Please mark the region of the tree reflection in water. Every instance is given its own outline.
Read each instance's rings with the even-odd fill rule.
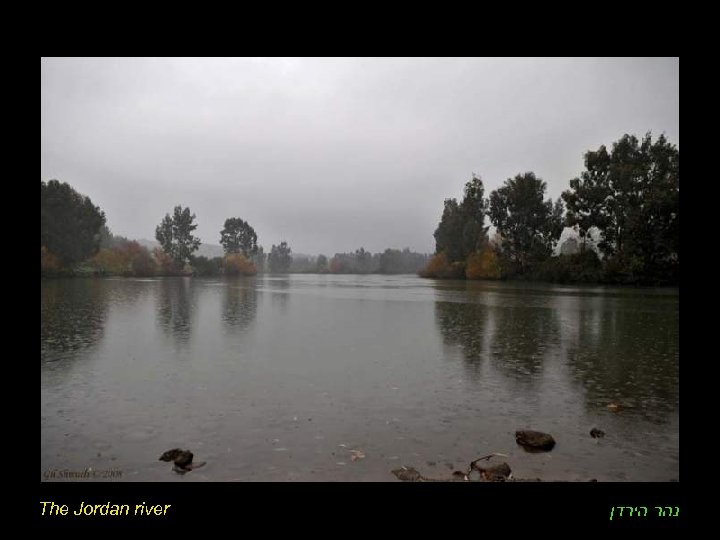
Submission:
[[[254,278],[239,277],[230,279],[225,283],[223,306],[223,313],[222,317],[227,331],[232,332],[245,330],[252,322],[256,316],[257,308],[257,294],[255,286]]]
[[[102,337],[107,316],[111,283],[105,280],[89,279],[50,279],[41,281],[41,361],[55,361],[66,357],[75,357],[76,352],[96,345]]]
[[[606,411],[609,402],[618,402],[624,407],[624,414],[638,414],[650,420],[661,421],[678,408],[679,392],[679,363],[677,298],[658,297],[654,298],[629,296],[606,298],[601,309],[596,306],[598,299],[583,299],[574,334],[566,349],[568,365],[572,376],[585,390],[586,407]]]
[[[177,344],[185,345],[189,342],[191,334],[193,310],[195,303],[196,292],[191,278],[185,277],[181,278],[165,278],[160,281],[159,296],[157,306],[157,318],[162,330],[173,337]]]

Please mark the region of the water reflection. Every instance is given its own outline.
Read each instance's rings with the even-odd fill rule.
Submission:
[[[54,361],[66,357],[72,357],[77,352],[95,345],[102,337],[108,310],[108,289],[110,285],[105,280],[85,279],[59,279],[55,280],[41,280],[41,361]]]
[[[437,301],[435,305],[435,316],[437,325],[440,329],[444,344],[449,347],[459,347],[468,365],[470,375],[478,375],[482,359],[487,350],[488,307],[479,303],[464,303]]]
[[[281,276],[273,276],[268,278],[267,286],[272,292],[271,296],[273,304],[279,306],[282,311],[287,307],[287,303],[289,298],[290,280],[291,279],[289,275],[283,275]]]
[[[170,278],[162,280],[159,284],[159,296],[157,304],[157,320],[164,331],[171,336],[180,344],[187,344],[191,334],[193,310],[195,306],[195,299],[196,291],[191,278]]]
[[[560,323],[555,309],[546,305],[526,305],[526,300],[511,288],[499,293],[496,287],[485,288],[460,284],[450,288],[446,282],[436,287],[435,317],[445,345],[460,347],[470,374],[478,377],[483,359],[487,358],[492,368],[512,381],[534,386],[542,372],[543,362],[550,349],[558,346],[560,339]],[[448,298],[465,301],[441,301]]]
[[[576,329],[566,351],[568,364],[573,377],[584,388],[586,407],[596,410],[605,410],[608,403],[612,401],[620,402],[626,409],[625,414],[637,414],[651,420],[661,421],[678,408],[679,365],[677,303],[671,299],[657,299],[648,307],[648,300],[644,298],[642,306],[638,300],[630,298],[615,299],[602,311],[598,311],[596,306],[584,305],[578,316]]]
[[[241,278],[229,280],[226,284],[224,291],[223,312],[222,318],[226,328],[229,331],[240,331],[246,329],[252,322],[256,316],[257,308],[257,294],[254,282],[251,278]]]
[[[536,384],[543,369],[543,364],[550,349],[558,346],[560,327],[557,314],[553,308],[513,306],[514,307],[493,307],[490,312],[493,323],[493,330],[489,353],[492,364],[503,374],[514,380],[529,384]]]

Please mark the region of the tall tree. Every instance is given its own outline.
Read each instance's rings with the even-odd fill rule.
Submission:
[[[464,198],[460,205],[460,209],[463,223],[462,238],[463,254],[465,259],[472,253],[480,250],[487,244],[488,240],[487,232],[489,228],[484,226],[484,220],[487,209],[487,202],[484,196],[484,186],[481,178],[473,173],[471,181],[467,182],[464,189]]]
[[[102,228],[105,224],[106,219],[103,211],[92,203],[91,199],[77,192],[67,183],[61,183],[56,179],[48,182],[41,181],[41,246],[45,246],[48,251],[57,257],[65,265],[71,265],[82,261],[97,253],[100,244]]]
[[[271,251],[268,257],[268,264],[271,272],[287,272],[292,264],[291,249],[285,240],[278,245],[279,246],[272,245]]]
[[[168,213],[156,229],[156,239],[160,244],[163,250],[173,261],[176,266],[181,268],[187,262],[192,259],[192,253],[199,248],[201,241],[191,234],[198,227],[193,222],[196,216],[190,213],[190,209],[175,206],[172,218]]]
[[[592,228],[598,228],[603,231],[609,222],[608,207],[608,199],[611,193],[609,181],[610,157],[605,147],[601,146],[597,152],[587,152],[584,157],[586,170],[578,177],[570,180],[570,190],[563,192],[561,196],[567,207],[566,226],[577,229],[581,242],[580,249],[584,251]]]
[[[487,233],[488,227],[484,227],[484,219],[487,207],[487,203],[484,197],[484,190],[483,183],[480,177],[474,174],[472,179],[465,184],[463,200],[459,204],[455,198],[445,200],[443,213],[439,224],[434,234],[436,242],[436,253],[444,252],[450,262],[463,261],[473,252],[479,250],[487,241]]]
[[[506,181],[503,186],[490,194],[489,205],[489,214],[491,221],[503,238],[502,249],[505,256],[519,267],[521,273],[527,270],[531,264],[550,256],[553,248],[562,233],[563,206],[560,199],[553,205],[552,199],[543,200],[547,184],[531,172],[526,172]]]
[[[221,237],[220,242],[224,249],[226,254],[236,253],[240,253],[249,258],[256,254],[258,250],[256,233],[250,224],[239,218],[229,218],[225,221],[223,230],[220,231]]]
[[[679,150],[662,135],[653,144],[650,132],[641,140],[627,134],[614,143],[610,152],[603,145],[596,151],[590,151],[585,154],[585,168],[580,177],[570,181],[570,189],[562,194],[568,208],[567,225],[578,227],[582,238],[592,226],[600,231],[599,249],[623,272],[639,280],[668,280],[677,271],[679,260]]]

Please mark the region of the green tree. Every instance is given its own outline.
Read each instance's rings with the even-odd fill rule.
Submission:
[[[597,152],[587,152],[584,157],[586,170],[577,178],[570,180],[570,190],[563,192],[561,196],[567,207],[566,226],[577,229],[581,240],[580,249],[584,252],[591,229],[596,228],[604,230],[609,222],[608,207],[608,200],[611,193],[609,181],[610,157],[603,145]]]
[[[78,193],[67,183],[61,183],[56,179],[48,182],[41,181],[41,247],[45,246],[48,251],[55,256],[65,265],[72,265],[85,260],[95,254],[99,249],[102,228],[105,224],[106,219],[103,211],[92,203],[91,199]]]
[[[201,276],[217,276],[222,274],[223,266],[224,261],[222,257],[217,257],[210,259],[204,256],[198,256],[193,258],[192,264],[194,275]]]
[[[268,257],[268,264],[271,272],[287,272],[291,264],[292,264],[291,249],[285,240],[278,245],[279,246],[272,245],[271,251]]]
[[[541,261],[550,256],[563,228],[563,205],[560,199],[553,205],[552,200],[543,200],[547,184],[531,172],[526,172],[506,181],[503,186],[490,194],[489,205],[489,214],[491,221],[503,238],[502,247],[504,257],[517,267],[521,274],[526,272],[533,263]]]
[[[220,242],[224,249],[226,254],[237,253],[242,253],[245,257],[249,258],[255,255],[258,251],[257,240],[257,235],[253,228],[246,222],[239,218],[229,218],[225,221],[223,230],[220,231],[221,237]]]
[[[609,261],[609,266],[631,281],[663,281],[674,280],[679,266],[679,150],[662,135],[653,144],[650,132],[642,140],[627,134],[614,143],[610,152],[603,145],[596,151],[590,151],[585,154],[585,169],[580,177],[570,181],[570,189],[562,194],[568,208],[567,225],[577,226],[582,238],[594,226],[601,232],[598,246]]]
[[[484,196],[484,188],[483,183],[480,177],[474,174],[472,178],[465,186],[464,191],[464,198],[460,205],[460,210],[462,217],[463,224],[462,235],[463,257],[467,258],[470,254],[481,250],[488,242],[487,232],[489,227],[484,227],[484,220],[487,209],[487,202]]]
[[[156,229],[156,239],[160,244],[163,250],[173,261],[177,267],[182,268],[186,262],[191,261],[193,252],[199,248],[201,241],[191,234],[198,227],[193,222],[196,216],[190,213],[190,209],[176,206],[172,217],[168,213]]]
[[[436,242],[436,253],[444,252],[450,262],[463,261],[473,252],[482,248],[487,241],[487,233],[488,227],[484,227],[484,219],[487,207],[487,202],[484,197],[484,187],[480,177],[474,174],[472,179],[465,184],[463,201],[459,204],[455,198],[445,200],[443,213],[439,224],[434,234]]]

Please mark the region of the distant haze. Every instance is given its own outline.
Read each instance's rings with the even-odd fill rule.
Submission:
[[[679,147],[679,59],[547,59],[403,58],[343,59],[338,58],[146,59],[71,59],[45,58],[41,60],[41,179],[66,181],[105,211],[111,231],[130,238],[154,239],[155,227],[175,205],[189,206],[197,216],[197,233],[205,243],[217,244],[226,217],[241,217],[253,226],[264,249],[287,239],[294,252],[334,254],[360,248],[375,252],[391,247],[434,252],[433,235],[446,197],[461,197],[463,186],[475,172],[483,178],[487,194],[515,174],[531,170],[548,183],[548,196],[556,199],[583,167],[583,152],[617,141],[624,133],[665,135]]]

